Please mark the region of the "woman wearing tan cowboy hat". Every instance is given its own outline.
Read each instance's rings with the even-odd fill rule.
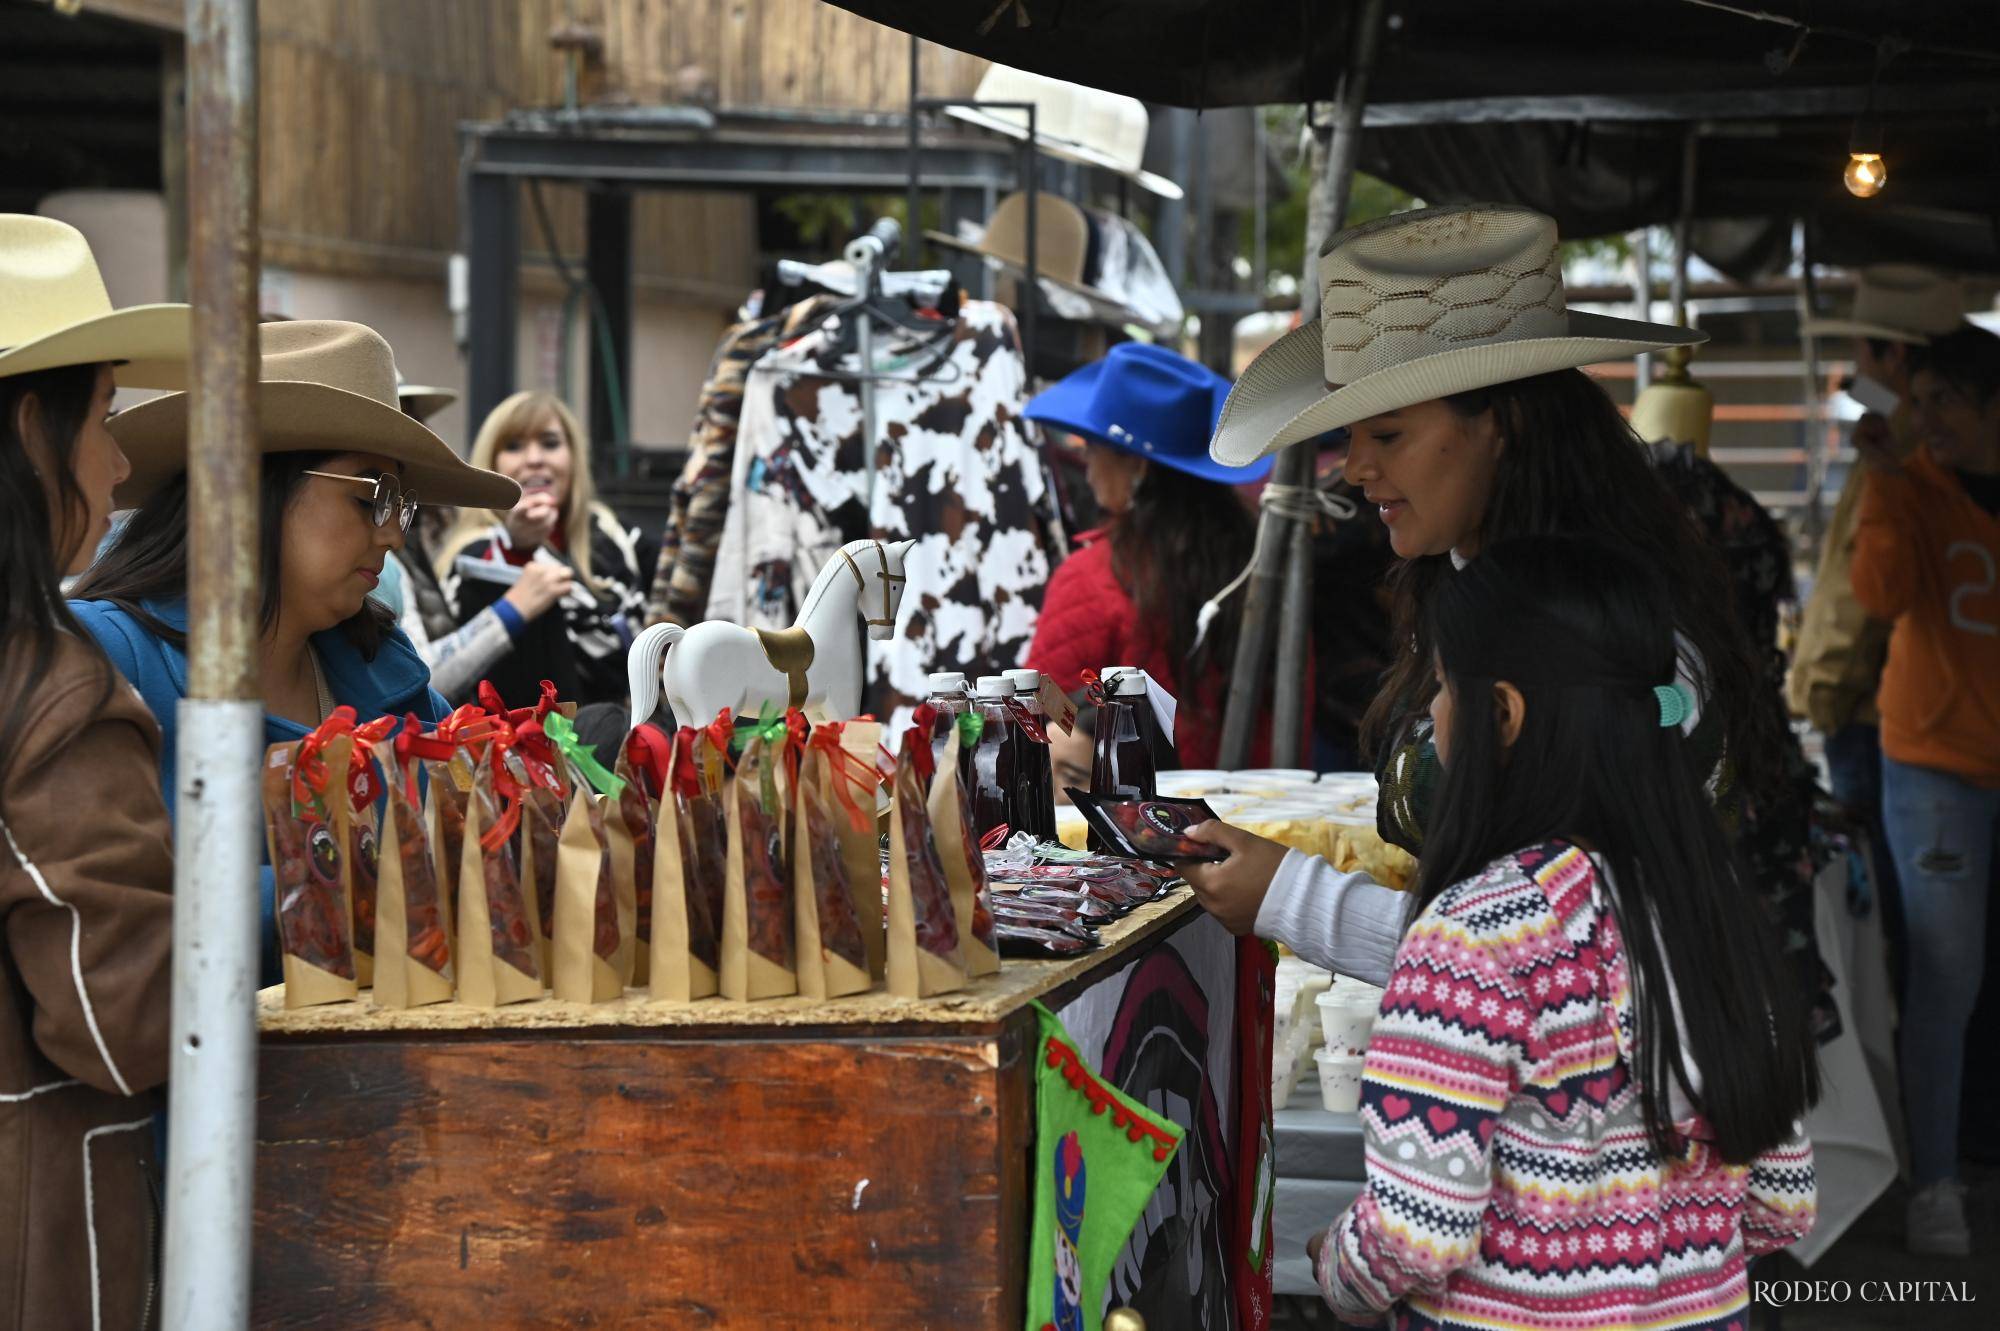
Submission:
[[[140,1327],[155,1276],[150,1235],[157,1222],[154,1090],[167,1078],[172,863],[168,819],[157,778],[158,728],[63,604],[59,580],[83,568],[105,532],[127,461],[104,425],[116,383],[161,387],[179,383],[187,355],[187,306],[112,307],[86,241],[75,229],[51,219],[0,213],[0,923],[0,1200],[0,1303],[13,1325]]]
[[[1226,403],[1210,450],[1217,461],[1233,465],[1340,428],[1349,433],[1345,475],[1373,505],[1401,562],[1391,576],[1395,641],[1403,643],[1363,727],[1376,752],[1384,838],[1419,854],[1437,767],[1425,717],[1437,684],[1421,612],[1435,588],[1488,544],[1511,536],[1593,533],[1635,547],[1666,574],[1673,593],[1683,685],[1698,703],[1684,728],[1702,771],[1714,768],[1726,746],[1738,775],[1761,781],[1776,749],[1751,702],[1758,682],[1723,572],[1658,479],[1616,407],[1580,367],[1703,338],[1693,331],[1570,311],[1565,305],[1556,228],[1549,218],[1519,207],[1476,204],[1395,215],[1334,236],[1319,256],[1323,316],[1274,343],[1247,369]],[[1277,939],[1314,963],[1379,984],[1387,975],[1407,914],[1399,893],[1226,825],[1214,824],[1200,834],[1233,852],[1227,861],[1186,871],[1205,905],[1230,929]]]
[[[399,409],[391,350],[379,335],[358,323],[295,320],[264,325],[257,401],[261,470],[259,674],[269,743],[297,740],[344,704],[364,717],[416,715],[432,724],[447,714],[444,702],[428,685],[429,671],[387,610],[367,596],[421,501],[505,507],[519,494],[512,480],[467,466],[442,440]],[[72,590],[72,609],[144,698],[167,735],[161,765],[163,787],[173,789],[176,706],[187,684],[188,489],[185,467],[187,397],[176,393],[141,404],[113,418],[110,429],[131,459],[131,474],[118,489],[118,504],[137,507],[111,547]],[[271,910],[269,876],[265,877],[265,911]]]

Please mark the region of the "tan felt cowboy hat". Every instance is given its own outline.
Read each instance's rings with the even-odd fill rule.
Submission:
[[[128,387],[183,388],[189,348],[190,308],[183,304],[156,304],[113,309],[90,247],[78,229],[56,219],[0,212],[0,378],[55,368],[113,362],[117,383]]]
[[[985,73],[974,96],[977,102],[1029,102],[1036,106],[1035,129],[1039,149],[1053,157],[1114,171],[1160,197],[1176,201],[1184,196],[1180,185],[1141,168],[1150,124],[1144,104],[1133,98],[1060,80],[994,63]],[[955,105],[944,112],[955,119],[1024,141],[1029,131],[1026,111]]]
[[[1322,316],[1279,338],[1250,364],[1228,397],[1211,444],[1211,456],[1225,465],[1242,466],[1267,453],[1378,414],[1456,393],[1706,339],[1698,331],[1569,310],[1566,305],[1555,223],[1545,215],[1516,206],[1481,204],[1426,209],[1391,216],[1334,235],[1319,254]]]
[[[1814,337],[1847,336],[1918,345],[1927,344],[1932,337],[1953,331],[1964,321],[1966,296],[1962,283],[1933,269],[1913,264],[1883,264],[1861,269],[1851,314],[1846,318],[1813,318],[1801,322],[1801,334]]]
[[[1130,323],[1148,325],[1151,321],[1110,292],[1092,284],[1086,268],[1090,252],[1091,224],[1081,208],[1073,202],[1044,191],[1037,198],[1035,226],[1038,242],[1035,258],[1038,278],[1084,299],[1093,320],[1120,326]],[[924,233],[932,242],[992,259],[1014,273],[1025,274],[1027,266],[1027,193],[1019,192],[1000,199],[978,240],[968,240],[937,231]]]
[[[443,387],[419,385],[399,384],[397,392],[400,405],[405,412],[420,421],[424,421],[453,404],[458,398],[457,391]]]
[[[259,327],[262,351],[257,400],[259,448],[265,453],[309,451],[357,452],[381,455],[401,463],[403,484],[422,502],[509,510],[521,492],[514,480],[468,465],[439,437],[399,408],[393,355],[387,342],[370,328],[346,321],[303,321],[268,322]],[[112,417],[108,427],[131,461],[132,474],[114,495],[119,508],[135,506],[186,467],[187,395],[177,392],[135,406]]]

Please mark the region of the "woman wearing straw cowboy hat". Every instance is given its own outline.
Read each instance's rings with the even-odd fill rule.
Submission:
[[[431,723],[448,710],[428,684],[430,673],[386,609],[369,599],[388,553],[398,548],[419,500],[506,507],[519,495],[512,480],[467,466],[444,442],[398,407],[393,357],[385,340],[365,326],[333,320],[267,323],[260,330],[262,355],[257,395],[261,513],[259,674],[269,744],[299,739],[343,704],[365,717],[413,713]],[[118,504],[137,507],[110,548],[73,590],[72,609],[146,701],[167,736],[161,762],[163,787],[173,789],[176,704],[186,689],[188,538],[185,394],[169,394],[119,414],[110,428],[131,459],[131,474],[118,489]]]
[[[1419,854],[1437,767],[1425,716],[1435,685],[1433,654],[1420,614],[1434,587],[1490,543],[1513,536],[1555,533],[1597,534],[1632,545],[1667,573],[1674,599],[1682,686],[1696,702],[1683,728],[1706,771],[1728,750],[1734,773],[1754,791],[1775,771],[1777,743],[1753,703],[1759,677],[1731,607],[1727,577],[1656,476],[1614,404],[1579,367],[1703,338],[1693,331],[1571,311],[1565,305],[1555,224],[1544,215],[1509,205],[1470,205],[1400,214],[1335,235],[1319,256],[1323,316],[1281,339],[1253,361],[1229,397],[1210,450],[1219,463],[1237,465],[1340,427],[1350,431],[1345,475],[1375,507],[1401,562],[1392,575],[1394,641],[1403,643],[1363,727],[1378,754],[1379,820],[1384,838]],[[1228,927],[1282,941],[1307,960],[1377,983],[1386,978],[1407,914],[1398,893],[1227,825],[1211,824],[1198,834],[1232,852],[1228,861],[1186,870],[1204,904]]]
[[[1028,418],[1086,439],[1088,480],[1100,508],[1110,516],[1105,529],[1079,537],[1084,548],[1061,565],[1049,583],[1026,662],[1071,692],[1079,686],[1079,672],[1125,661],[1142,668],[1181,701],[1175,746],[1184,765],[1203,769],[1215,763],[1225,666],[1232,656],[1237,624],[1225,605],[1223,620],[1204,638],[1198,611],[1250,556],[1255,522],[1231,486],[1262,480],[1270,470],[1269,460],[1228,468],[1208,457],[1208,435],[1229,386],[1226,380],[1172,350],[1129,342],[1042,392],[1023,411]]]
[[[104,426],[115,384],[176,387],[188,354],[188,308],[168,304],[114,310],[83,235],[53,219],[0,213],[0,917],[5,924],[0,972],[0,1232],[0,1304],[21,1327],[142,1326],[154,1278],[149,1233],[156,1216],[155,1090],[167,1077],[172,862],[168,819],[157,778],[158,730],[139,697],[124,685],[61,600],[60,578],[83,568],[105,532],[127,461]]]

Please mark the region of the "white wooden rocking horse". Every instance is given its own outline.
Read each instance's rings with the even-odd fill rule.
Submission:
[[[792,629],[760,631],[718,620],[692,626],[656,625],[639,634],[627,658],[634,724],[651,717],[663,689],[680,726],[707,726],[726,708],[736,715],[756,716],[767,702],[779,709],[795,706],[834,720],[853,718],[859,711],[865,666],[864,649],[851,624],[857,613],[865,619],[868,639],[886,641],[893,635],[905,583],[904,560],[916,543],[861,540],[845,544],[821,570],[803,602]]]

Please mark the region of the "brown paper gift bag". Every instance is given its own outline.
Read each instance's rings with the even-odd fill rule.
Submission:
[[[620,963],[630,946],[607,843],[606,798],[596,795],[586,784],[577,781],[561,834],[556,882],[554,996],[560,1000],[584,1003],[603,1003],[622,996],[626,982]]]
[[[770,739],[755,733],[747,741],[724,796],[728,835],[720,991],[726,997],[740,1001],[797,994],[794,908],[785,855],[786,815],[781,776],[787,741],[779,724]]]
[[[877,981],[886,975],[885,891],[879,811],[884,779],[877,760],[889,761],[881,749],[882,727],[877,721],[862,719],[833,723],[829,726],[845,756],[835,759],[831,753],[834,823],[840,840],[842,860],[867,949],[870,974]],[[845,815],[847,799],[866,816],[861,820]]]
[[[650,796],[644,778],[631,761],[628,745],[622,746],[614,774],[623,784],[615,796],[607,796],[604,815],[611,866],[621,902],[630,900],[632,908],[626,927],[622,930],[621,969],[629,985],[649,984],[653,908],[656,804]]]
[[[453,997],[455,976],[434,863],[416,787],[416,763],[398,761],[392,741],[375,745],[372,754],[385,789],[379,856],[376,941],[378,948],[373,1000],[380,1008],[408,1008],[448,1001]]]
[[[966,972],[971,978],[996,973],[1000,967],[990,895],[983,854],[975,836],[975,827],[960,778],[959,758],[965,744],[967,726],[980,723],[976,712],[957,717],[931,786],[928,805],[939,854],[950,889]]]
[[[458,957],[458,882],[462,864],[466,813],[473,782],[473,757],[462,748],[450,760],[426,761],[424,767],[427,779],[426,823],[440,894],[440,900],[449,942],[454,958]]]
[[[708,788],[703,768],[713,765],[719,777],[724,760],[713,752],[707,733],[684,727],[674,737],[667,788],[656,820],[650,986],[654,999],[683,1002],[716,994],[719,989],[721,905],[727,862],[727,828],[720,797]]]
[[[894,778],[890,820],[889,878],[887,940],[887,978],[890,992],[898,997],[920,998],[963,988],[967,982],[955,910],[932,828],[927,798],[935,766],[928,735],[935,715],[927,704],[918,708],[913,725],[903,736]]]
[[[492,1007],[539,998],[543,988],[535,930],[520,883],[509,829],[504,830],[502,802],[496,792],[493,754],[489,751],[478,763],[466,807],[459,876],[457,953],[460,1001],[475,1007]]]
[[[837,824],[849,815],[833,800],[833,763],[822,746],[808,749],[795,785],[792,859],[797,938],[797,969],[799,993],[814,998],[839,997],[868,990],[872,984],[867,943],[844,858]],[[871,799],[866,825],[873,827]]]
[[[344,884],[343,855],[331,818],[324,780],[316,792],[297,769],[300,747],[312,743],[309,739],[272,746],[266,751],[261,784],[269,858],[274,871],[276,911],[286,1007],[295,1008],[354,999],[358,993],[351,929],[352,921]],[[324,773],[323,748],[318,771]]]

